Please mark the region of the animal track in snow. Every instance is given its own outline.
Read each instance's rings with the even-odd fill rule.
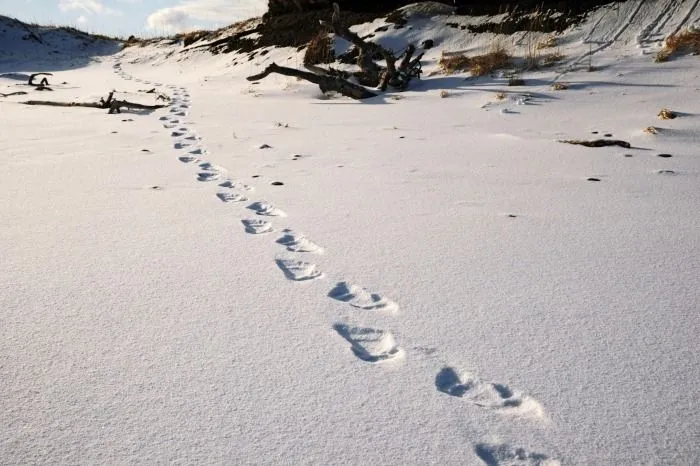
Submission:
[[[367,362],[375,363],[392,360],[403,355],[403,350],[398,347],[392,334],[386,331],[372,328],[352,327],[345,324],[335,324],[333,327],[336,332],[351,344],[351,348],[354,354],[360,359]]]
[[[247,233],[254,234],[260,234],[267,233],[273,231],[272,223],[268,221],[259,219],[243,219],[242,222],[244,226]]]
[[[200,160],[198,157],[190,155],[186,155],[178,158],[178,160],[179,160],[184,163],[189,163],[196,162]]]
[[[204,162],[199,165],[200,169],[207,171],[217,172],[221,172],[226,170],[224,168],[213,164],[209,162]]]
[[[231,180],[227,180],[218,185],[221,187],[227,188],[238,189],[246,191],[252,191],[255,189],[254,188],[248,185],[241,183],[235,182]]]
[[[439,391],[455,397],[463,398],[473,404],[482,408],[523,415],[531,415],[537,417],[543,417],[543,410],[540,404],[532,398],[517,392],[512,391],[508,386],[501,384],[486,382],[467,372],[459,373],[452,367],[443,367],[435,378],[435,385]]]
[[[199,173],[198,174],[198,181],[201,181],[206,182],[219,180],[221,178],[221,174],[217,172],[201,172]]]
[[[277,243],[284,245],[289,251],[298,252],[323,253],[323,248],[322,248],[301,234],[296,233],[288,229],[282,231],[286,234],[279,239],[278,238]]]
[[[305,281],[320,278],[324,275],[318,270],[315,264],[291,259],[278,259],[276,262],[278,266],[289,280],[298,281]]]
[[[551,459],[547,456],[543,454],[530,452],[522,448],[514,448],[506,444],[495,445],[482,443],[475,446],[475,451],[478,457],[488,466],[559,466],[561,463],[557,460]]]
[[[248,206],[248,208],[255,211],[258,215],[271,216],[286,217],[286,214],[280,209],[275,207],[271,204],[264,201],[258,201]]]
[[[233,202],[243,202],[248,200],[246,197],[238,193],[221,191],[217,193],[217,197],[226,203]]]
[[[328,296],[334,299],[345,302],[354,307],[366,310],[374,310],[394,313],[398,311],[398,305],[394,302],[377,294],[371,293],[359,286],[350,284],[346,282],[340,282],[329,292]]]
[[[191,144],[188,142],[176,142],[173,147],[176,149],[184,149],[188,147],[190,147]]]

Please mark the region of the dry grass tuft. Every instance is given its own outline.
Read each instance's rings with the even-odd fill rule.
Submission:
[[[200,40],[207,38],[210,34],[210,32],[202,30],[197,30],[189,32],[176,36],[178,38],[183,41],[183,45],[186,47]]]
[[[561,82],[556,82],[552,85],[552,89],[558,91],[563,90],[567,90],[569,87],[567,83]]]
[[[663,48],[656,56],[654,61],[658,63],[667,61],[672,55],[683,51],[698,54],[700,53],[700,31],[687,29],[683,31],[669,36],[665,39]]]
[[[500,101],[505,99],[506,95],[504,92],[498,92],[495,96],[496,99]]]
[[[335,54],[333,48],[333,43],[331,38],[326,30],[321,30],[317,35],[313,37],[309,43],[305,53],[303,63],[306,65],[314,65],[332,63],[335,59]]]
[[[504,48],[497,45],[495,49],[485,54],[473,57],[471,59],[469,70],[473,76],[483,76],[489,74],[495,70],[505,68],[510,62],[510,57]]]
[[[654,135],[659,133],[659,129],[653,126],[649,126],[642,131],[645,133]]]
[[[654,59],[655,63],[662,63],[667,61],[670,57],[670,53],[663,49],[657,53]]]
[[[466,71],[470,65],[470,59],[466,56],[462,54],[452,55],[447,55],[443,52],[440,59],[438,63],[441,68],[445,74],[451,74],[462,71]]]
[[[556,37],[552,36],[550,36],[537,43],[536,48],[538,50],[549,48],[551,48],[557,46],[557,42]]]
[[[449,92],[446,90],[441,90],[440,93],[440,97],[442,98],[446,98],[450,96]]]
[[[659,112],[658,117],[662,120],[664,120],[675,119],[678,115],[670,109],[664,108]]]
[[[474,76],[484,76],[496,70],[506,67],[510,62],[510,56],[503,45],[495,42],[488,53],[471,57],[461,54],[452,55],[443,53],[438,63],[445,74],[451,74],[462,71],[468,71]]]
[[[561,61],[565,58],[565,55],[559,52],[553,52],[543,55],[541,58],[542,62],[542,66],[549,67],[547,66],[552,66]]]

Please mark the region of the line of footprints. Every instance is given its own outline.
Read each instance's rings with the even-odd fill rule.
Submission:
[[[202,159],[208,154],[199,136],[190,131],[185,121],[190,107],[190,96],[185,88],[168,85],[173,94],[168,114],[160,118],[165,129],[170,130],[179,161],[197,166],[196,179],[201,182],[216,183],[219,189],[215,196],[224,203],[244,205],[256,216],[241,220],[243,232],[253,235],[263,235],[275,232],[271,219],[287,217],[285,212],[267,201],[248,199],[254,188],[228,176],[227,170]],[[495,412],[514,414],[526,418],[544,418],[543,408],[536,400],[503,384],[485,381],[470,372],[447,366],[437,372],[434,383],[439,392],[452,397],[459,398],[474,406]],[[356,326],[340,322],[333,325],[334,331],[347,342],[351,351],[359,360],[374,364],[388,363],[405,357],[405,350],[399,346],[391,332],[376,328]],[[360,286],[346,282],[339,282],[328,292],[328,297],[360,310],[393,315],[399,312],[399,304],[379,294],[371,292]],[[545,455],[531,452],[505,444],[477,444],[474,449],[476,455],[489,466],[504,465],[552,466],[560,463]],[[313,262],[292,258],[279,258],[274,262],[288,280],[298,282],[320,279],[325,276]],[[323,248],[304,235],[289,229],[281,229],[281,236],[275,241],[290,252],[305,255],[325,253]],[[124,79],[155,86],[163,84],[133,78],[122,70],[121,65],[118,61],[113,66],[116,73]]]

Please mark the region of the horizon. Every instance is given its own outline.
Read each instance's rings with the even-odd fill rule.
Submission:
[[[130,36],[149,37],[167,35],[199,29],[214,29],[261,15],[267,11],[267,0],[151,0],[147,2],[143,0],[20,0],[12,2],[4,0],[0,3],[0,15],[11,17],[26,23],[39,24],[45,26],[69,26],[89,33],[125,38]]]

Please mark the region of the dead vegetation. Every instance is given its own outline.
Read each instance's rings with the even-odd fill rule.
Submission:
[[[178,35],[176,38],[182,41],[184,46],[186,47],[192,44],[201,40],[206,39],[211,35],[211,31],[199,30],[195,30],[197,31],[192,31]]]
[[[474,76],[482,76],[487,75],[496,70],[506,68],[510,63],[511,57],[503,46],[499,45],[495,45],[492,50],[484,54],[471,57],[461,54],[447,54],[443,53],[438,63],[444,74],[453,74],[459,72],[468,71]]]
[[[460,54],[449,55],[443,52],[438,63],[442,70],[444,74],[450,75],[459,72],[465,71],[469,69],[470,59],[466,55]]]
[[[659,119],[664,120],[675,119],[678,115],[670,109],[664,108],[658,114]]]
[[[324,27],[318,34],[311,39],[306,49],[303,61],[304,65],[313,65],[334,63],[335,55],[333,48],[333,42],[328,30]]]
[[[671,57],[679,53],[685,53],[700,54],[700,31],[687,29],[683,31],[669,36],[665,39],[663,49],[657,53],[654,61],[658,63],[667,61]]]
[[[655,135],[659,133],[659,129],[653,126],[649,126],[642,131],[647,134]]]
[[[557,40],[555,36],[548,36],[548,37],[538,42],[535,49],[539,50],[556,47],[558,44],[557,45]]]
[[[504,48],[497,46],[497,48],[485,54],[472,57],[470,63],[469,70],[473,76],[484,76],[498,69],[501,69],[507,66],[510,62],[510,57]]]
[[[552,66],[558,63],[564,59],[565,55],[558,51],[542,55],[541,60],[541,66],[547,67]]]
[[[523,67],[527,70],[533,70],[545,67],[549,67],[558,63],[564,59],[565,55],[558,50],[543,52],[543,50],[551,49],[557,45],[556,39],[552,36],[547,39],[537,42],[536,42],[530,37],[527,43],[527,48]]]

